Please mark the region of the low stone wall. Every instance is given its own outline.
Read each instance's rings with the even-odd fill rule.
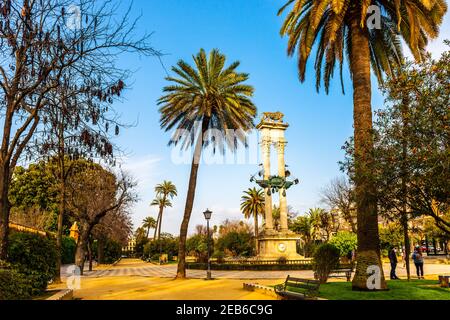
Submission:
[[[73,290],[71,289],[65,289],[60,291],[54,295],[46,299],[47,300],[72,300],[73,298]]]

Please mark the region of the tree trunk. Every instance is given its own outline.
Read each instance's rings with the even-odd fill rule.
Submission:
[[[178,255],[177,279],[186,279],[186,264],[185,260],[186,254],[186,242],[189,223],[192,211],[195,194],[199,164],[204,143],[203,139],[204,135],[207,130],[209,122],[209,118],[204,117],[202,122],[202,126],[201,131],[197,140],[194,152],[193,160],[191,166],[191,170],[186,201],[184,214],[180,230],[179,250]]]
[[[93,262],[92,245],[92,239],[89,238],[87,245],[88,256],[89,264],[89,271],[92,271],[93,269]]]
[[[405,264],[407,273],[407,277],[408,281],[411,279],[409,257],[410,255],[410,241],[408,231],[408,209],[407,200],[408,188],[407,183],[408,185],[407,152],[408,146],[407,141],[408,119],[408,100],[404,99],[402,102],[402,153],[402,177],[401,181],[402,195],[402,201],[403,203],[401,217],[401,222],[403,230],[405,249]]]
[[[66,190],[65,178],[64,159],[60,159],[60,199],[58,216],[57,223],[56,247],[57,251],[56,267],[55,279],[54,280],[56,284],[61,282],[60,274],[61,264],[62,248],[62,244],[63,226],[64,215],[66,208],[65,190]]]
[[[9,165],[4,163],[0,163],[0,260],[5,260],[7,259],[9,228],[10,206],[8,197],[9,189],[9,175],[10,177]]]
[[[155,227],[153,240],[156,240],[157,238],[158,230],[159,222],[161,218],[161,210],[158,215],[157,222],[156,220],[156,225]]]
[[[380,252],[377,207],[376,188],[373,176],[373,150],[371,96],[370,61],[370,56],[368,34],[366,27],[360,28],[359,19],[355,19],[352,23],[351,30],[351,69],[353,84],[354,117],[355,177],[356,204],[357,214],[357,232],[358,240],[357,263],[356,271],[352,284],[353,290],[383,290],[387,289]],[[375,288],[367,286],[369,278],[368,269],[371,265],[379,268],[380,286]]]
[[[58,216],[57,223],[56,247],[57,251],[56,268],[55,278],[54,279],[55,283],[61,283],[60,272],[61,266],[62,246],[63,224],[64,216],[66,208],[66,200],[65,196],[66,190],[65,152],[64,129],[64,120],[63,113],[61,113],[61,118],[58,125],[58,138],[59,142],[58,149],[58,165],[59,169],[60,191],[60,199]]]
[[[158,240],[160,240],[161,234],[161,229],[163,213],[163,208],[164,207],[160,206],[159,216],[159,220],[158,225],[159,223],[158,230]],[[163,201],[164,203],[165,201],[165,195]]]
[[[254,215],[254,221],[255,227],[254,225],[255,235],[255,250],[257,255],[259,254],[258,239],[259,232],[258,223],[258,214],[257,211]]]
[[[84,271],[84,266],[88,244],[89,238],[91,231],[92,227],[88,225],[86,225],[81,228],[80,232],[79,241],[77,247],[75,259],[75,263],[76,265],[80,270],[80,274],[83,275]]]

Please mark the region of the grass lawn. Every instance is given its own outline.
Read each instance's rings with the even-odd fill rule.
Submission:
[[[320,297],[331,300],[450,300],[450,289],[446,288],[441,288],[436,280],[412,280],[409,282],[405,280],[401,280],[397,281],[388,281],[389,291],[373,292],[364,292],[352,291],[351,282],[334,282],[325,284],[320,286]]]

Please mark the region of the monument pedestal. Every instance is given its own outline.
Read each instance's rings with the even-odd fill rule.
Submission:
[[[265,232],[258,238],[259,253],[258,258],[262,260],[277,260],[280,258],[284,258],[287,260],[294,260],[303,259],[303,257],[297,253],[297,240],[299,239],[298,235],[288,232],[274,233],[272,234]]]

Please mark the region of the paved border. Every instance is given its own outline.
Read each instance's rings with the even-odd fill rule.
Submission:
[[[71,289],[66,289],[62,290],[48,298],[45,300],[72,300],[73,298],[73,290]]]

